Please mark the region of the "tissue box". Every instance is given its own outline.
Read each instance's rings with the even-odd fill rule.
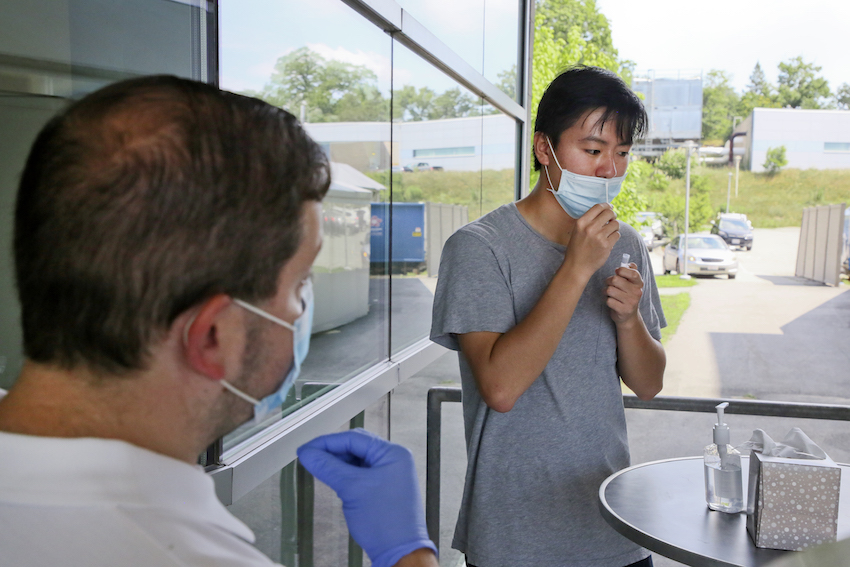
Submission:
[[[750,457],[749,482],[748,486],[747,529],[757,547],[787,550],[801,550],[808,547],[836,540],[841,469],[828,456],[824,459],[803,459],[766,456],[753,450]]]

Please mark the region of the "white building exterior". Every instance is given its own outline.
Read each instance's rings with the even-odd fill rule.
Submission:
[[[332,159],[338,159],[337,153],[345,151],[346,162],[357,165],[362,170],[387,169],[391,165],[406,165],[424,162],[434,166],[442,166],[445,170],[470,171],[482,169],[498,170],[516,167],[516,144],[504,140],[516,140],[516,121],[502,114],[426,121],[396,122],[392,124],[392,142],[390,138],[390,126],[386,123],[352,122],[307,123],[303,125],[310,136],[324,147]]]
[[[850,111],[835,110],[757,108],[736,128],[736,132],[746,132],[746,136],[735,138],[735,146],[741,145],[746,148],[741,166],[755,172],[763,172],[768,149],[785,146],[788,163],[787,167],[803,169],[837,169],[850,168]]]

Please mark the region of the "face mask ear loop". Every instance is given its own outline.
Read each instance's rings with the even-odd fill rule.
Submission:
[[[259,316],[283,326],[291,331],[295,332],[295,327],[293,325],[243,301],[238,299],[233,299],[234,303]]]
[[[548,146],[549,146],[552,156],[563,176],[563,169],[561,168],[556,156],[550,139],[547,134],[546,138]],[[544,165],[544,170],[546,174],[549,184],[549,188],[548,190],[554,194],[557,192],[552,183],[548,170],[548,165]]]
[[[230,392],[245,401],[253,405],[259,405],[260,401],[239,390],[230,384],[226,381],[222,379],[220,382],[223,387]]]

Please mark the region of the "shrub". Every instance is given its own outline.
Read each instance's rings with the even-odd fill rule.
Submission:
[[[788,163],[786,156],[786,149],[783,145],[776,148],[768,148],[766,155],[766,160],[763,165],[765,170],[768,175],[772,176],[778,173],[782,167],[786,166]]]

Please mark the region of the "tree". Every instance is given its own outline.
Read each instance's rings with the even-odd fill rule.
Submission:
[[[714,215],[714,210],[711,205],[710,196],[710,183],[706,177],[692,173],[691,180],[688,221],[689,231],[697,231],[707,224]],[[674,228],[675,233],[684,229],[685,206],[686,199],[684,194],[680,195],[667,192],[661,200],[657,208],[660,213],[665,216]]]
[[[806,63],[800,55],[778,65],[780,72],[778,78],[778,98],[781,107],[818,109],[827,105],[825,100],[831,95],[827,80],[817,75],[823,68],[812,63]]]
[[[650,165],[639,161],[630,163],[626,177],[623,181],[620,192],[612,201],[616,211],[618,220],[630,224],[635,224],[636,217],[636,213],[646,210],[647,206],[647,200],[643,195],[641,189],[643,178],[648,172],[641,164]]]
[[[446,91],[435,98],[433,100],[429,114],[429,119],[453,118],[465,117],[479,114],[481,106],[479,101],[467,94],[462,92],[459,86]]]
[[[773,96],[773,87],[768,81],[764,72],[761,67],[759,62],[757,61],[749,78],[750,82],[747,86],[747,91],[750,92],[767,97]]]
[[[536,6],[536,14],[540,16],[540,20],[535,20],[536,30],[543,26],[552,30],[554,38],[562,40],[567,46],[579,39],[583,48],[574,64],[598,65],[597,61],[601,56],[614,63],[613,67],[606,67],[615,72],[621,71],[618,61],[618,52],[613,46],[609,20],[599,11],[595,0],[538,0]],[[576,32],[571,36],[573,29],[577,27]]]
[[[776,148],[768,148],[766,155],[766,160],[762,166],[770,177],[778,173],[782,167],[786,166],[788,163],[786,156],[786,149],[783,145]]]
[[[376,74],[366,67],[327,59],[306,47],[302,47],[278,59],[269,81],[259,93],[246,93],[259,97],[273,105],[286,109],[299,117],[303,107],[308,122],[323,122],[345,120],[387,120],[388,103],[378,89]]]
[[[504,70],[497,74],[498,81],[497,86],[512,99],[516,101],[517,95],[517,67],[515,63],[510,69]]]
[[[684,148],[670,148],[656,162],[657,169],[673,179],[680,179],[685,177],[687,164],[687,150]],[[691,160],[691,169],[693,170],[697,163],[696,155],[692,153]]]
[[[834,101],[838,109],[846,110],[850,109],[850,84],[844,82],[836,91],[834,97]]]
[[[715,69],[708,72],[703,90],[702,138],[706,140],[726,140],[732,132],[732,118],[735,114],[740,104],[740,99],[730,84],[731,78],[727,72]]]
[[[744,117],[748,116],[754,108],[771,108],[780,106],[775,88],[770,83],[767,79],[764,72],[761,67],[759,62],[757,62],[750,76],[750,81],[741,97],[736,115]]]

